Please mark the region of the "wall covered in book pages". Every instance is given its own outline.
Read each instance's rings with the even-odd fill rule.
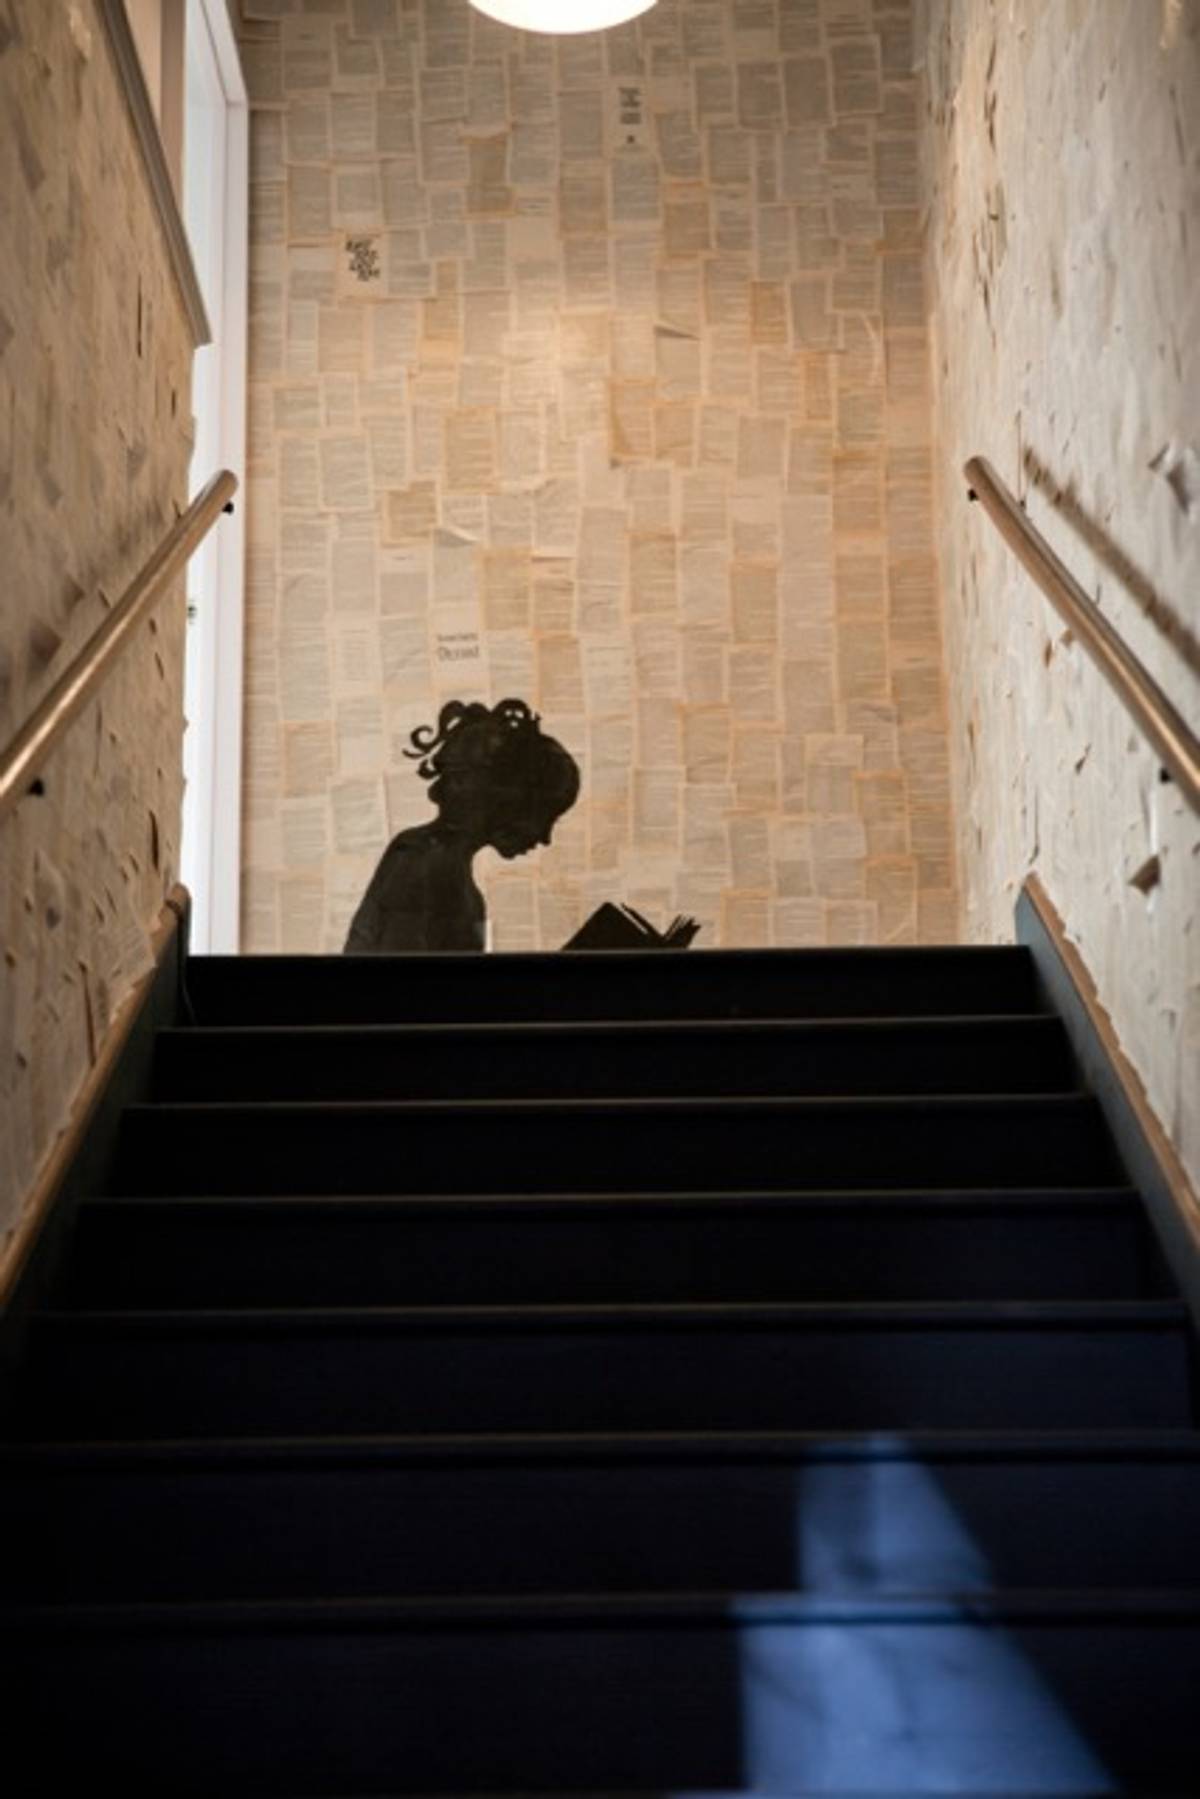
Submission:
[[[557,947],[604,900],[630,902],[658,924],[681,912],[702,920],[701,946],[947,940],[956,932],[939,617],[932,540],[927,340],[917,193],[916,111],[909,0],[664,0],[640,21],[607,34],[553,40],[510,31],[453,0],[242,0],[242,45],[253,110],[251,452],[244,946],[252,950],[336,948],[386,842],[431,813],[404,746],[447,699],[526,699],[581,765],[583,793],[547,848],[514,862],[479,857],[495,948]]]

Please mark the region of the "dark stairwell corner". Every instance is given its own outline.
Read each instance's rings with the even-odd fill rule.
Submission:
[[[7,1576],[5,1757],[14,1793],[82,1792],[104,1776],[126,1793],[354,1794],[746,1791],[830,1795],[1195,1793],[1200,1762],[1194,1700],[1200,1664],[1200,1467],[1190,1326],[1093,1097],[1080,1089],[1061,1020],[1045,1008],[1026,948],[545,957],[195,960],[186,972],[190,1013],[158,1031],[146,1090],[124,1109],[106,1174],[83,1181],[50,1291],[36,1259],[12,1312],[3,1494]]]

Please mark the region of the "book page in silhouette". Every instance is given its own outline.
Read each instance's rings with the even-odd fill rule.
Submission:
[[[598,908],[563,947],[568,950],[684,949],[691,943],[701,927],[695,919],[679,916],[661,933],[629,905],[618,906],[607,902]]]

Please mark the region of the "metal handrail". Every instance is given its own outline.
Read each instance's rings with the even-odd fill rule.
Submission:
[[[1030,521],[1012,493],[985,458],[973,457],[963,466],[971,497],[982,505],[1014,553],[1064,619],[1140,727],[1191,806],[1200,813],[1200,741],[1152,677]]]
[[[0,757],[0,819],[28,792],[52,748],[95,694],[141,624],[222,513],[232,509],[232,499],[238,488],[237,477],[227,469],[215,474],[174,525],[102,623],[27,720]]]

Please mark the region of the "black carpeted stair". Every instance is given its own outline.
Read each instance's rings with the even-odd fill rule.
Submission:
[[[804,1795],[1194,1793],[1200,1790],[1200,1470],[1190,1326],[1091,1096],[1078,1091],[1061,1024],[1041,1009],[1026,952],[997,950],[194,962],[188,972],[196,1023],[160,1032],[151,1093],[126,1111],[109,1184],[81,1204],[60,1290],[31,1317],[3,1449],[9,1767],[23,1767],[13,1791],[311,1795],[757,1792]]]

